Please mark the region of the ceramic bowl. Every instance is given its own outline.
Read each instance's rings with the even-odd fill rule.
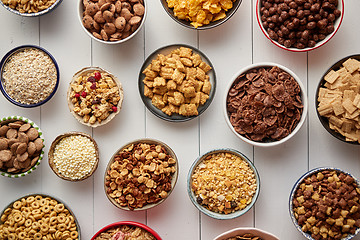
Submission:
[[[245,234],[250,234],[255,237],[259,237],[264,240],[279,240],[279,238],[278,238],[272,234],[263,230],[256,228],[250,228],[243,227],[239,228],[235,228],[225,232],[219,235],[212,240],[226,240],[232,237],[241,236]]]
[[[44,15],[51,12],[60,5],[60,3],[64,0],[56,0],[50,7],[44,10],[34,13],[22,13],[15,9],[13,9],[3,3],[3,1],[0,1],[0,6],[1,4],[4,8],[13,13],[19,15],[23,17],[35,17]]]
[[[296,191],[300,186],[300,185],[304,183],[304,180],[314,174],[318,174],[319,172],[328,171],[332,172],[333,171],[347,175],[353,178],[358,189],[360,187],[360,183],[354,176],[349,173],[337,168],[331,167],[320,167],[311,170],[302,175],[296,182],[293,187],[290,194],[289,201],[289,211],[291,219],[293,223],[296,228],[305,238],[310,240],[314,240],[314,239],[309,232],[304,232],[298,222],[298,221],[295,216],[294,210],[294,202]],[[341,238],[341,240],[349,240],[356,236],[359,232],[360,228],[356,228],[355,234],[349,234],[345,237]],[[332,218],[331,214],[328,218]],[[344,193],[347,194],[349,193]],[[323,238],[326,239],[328,238]]]
[[[18,121],[20,120],[26,123],[28,123],[39,132],[39,137],[43,142],[43,146],[37,161],[33,164],[31,168],[23,172],[14,173],[3,170],[0,169],[0,175],[11,178],[17,178],[25,176],[31,173],[35,170],[37,169],[43,159],[45,146],[44,143],[44,138],[43,133],[39,127],[31,120],[25,117],[19,116],[8,116],[10,117],[5,117],[0,119],[0,126],[6,124]]]
[[[338,0],[338,4],[337,9],[341,10],[341,16],[336,19],[334,23],[334,31],[326,36],[323,40],[317,42],[314,47],[306,47],[302,49],[297,48],[293,47],[288,48],[276,41],[270,38],[269,34],[266,29],[265,29],[261,20],[261,15],[260,10],[263,6],[261,5],[262,0],[257,0],[256,7],[256,11],[257,21],[260,28],[263,33],[267,39],[268,39],[274,44],[280,48],[286,50],[294,52],[305,52],[313,50],[318,48],[322,46],[330,40],[336,33],[340,27],[341,24],[343,19],[344,13],[344,0]]]
[[[200,26],[196,28],[192,25],[190,21],[182,20],[178,18],[174,15],[174,10],[173,8],[169,8],[167,1],[168,0],[160,0],[163,7],[168,15],[176,22],[182,26],[192,29],[197,30],[205,30],[217,27],[224,23],[232,17],[236,12],[240,6],[242,2],[242,0],[237,0],[233,1],[233,7],[229,10],[226,13],[226,17],[222,19],[216,21],[210,22],[210,23],[206,25]]]
[[[15,105],[20,107],[29,108],[37,107],[42,105],[49,101],[54,95],[56,93],[59,83],[60,76],[60,72],[56,61],[54,58],[48,51],[41,47],[33,45],[22,45],[11,50],[3,57],[0,63],[0,89],[5,98],[10,102]],[[5,86],[4,81],[5,81],[3,77],[4,69],[9,60],[13,55],[27,49],[36,49],[41,51],[45,53],[52,61],[55,67],[57,77],[56,80],[54,87],[48,97],[43,100],[39,102],[28,104],[22,103],[12,98],[11,94],[8,93]]]
[[[263,63],[259,63],[250,65],[243,68],[234,75],[226,88],[223,101],[223,105],[225,120],[227,124],[233,133],[239,138],[245,142],[255,146],[264,147],[269,147],[278,145],[283,143],[287,141],[295,135],[300,129],[305,121],[307,114],[308,109],[308,105],[305,87],[303,85],[300,79],[288,68],[276,63],[265,62]],[[230,121],[230,118],[228,112],[228,108],[227,104],[229,92],[237,78],[242,75],[249,71],[255,69],[262,68],[264,67],[277,67],[286,72],[293,77],[298,84],[300,88],[300,92],[303,107],[300,119],[295,128],[285,137],[278,140],[269,140],[271,139],[260,141],[255,141],[248,138],[243,134],[238,133]]]
[[[320,122],[327,132],[331,134],[334,137],[343,142],[344,142],[355,145],[360,145],[360,141],[347,141],[344,135],[335,130],[330,128],[329,122],[329,118],[320,115],[318,109],[319,103],[319,99],[318,99],[320,88],[324,87],[324,86],[326,82],[324,78],[328,73],[332,70],[336,71],[343,67],[343,63],[350,58],[360,61],[360,54],[355,54],[357,55],[353,55],[345,57],[338,61],[329,68],[323,75],[320,80],[316,90],[315,99],[315,107],[318,118]]]
[[[222,149],[215,149],[207,152],[198,157],[193,163],[188,173],[187,180],[187,189],[188,195],[191,201],[196,208],[201,212],[206,215],[215,219],[223,220],[232,219],[239,217],[249,211],[254,205],[259,195],[260,191],[260,178],[258,173],[255,167],[251,161],[244,155],[240,152],[233,149],[226,148]],[[218,154],[219,153],[228,153],[239,157],[244,160],[253,171],[255,176],[256,182],[256,190],[254,194],[250,203],[244,208],[228,214],[215,212],[208,209],[198,202],[197,197],[192,188],[192,176],[196,168],[203,163],[206,158],[214,154]]]
[[[147,138],[142,139],[138,139],[130,142],[124,145],[115,152],[108,163],[105,171],[104,178],[104,189],[107,197],[112,204],[116,207],[123,210],[140,211],[149,209],[157,206],[166,200],[170,195],[175,187],[177,181],[179,170],[179,165],[177,157],[174,152],[169,146],[162,142],[158,140]],[[175,160],[175,165],[174,163],[175,171],[172,176],[171,181],[171,189],[167,192],[167,196],[158,201],[154,203],[145,203],[142,207],[138,207],[131,209],[127,206],[121,206],[114,198],[109,195],[109,190],[111,190],[111,185],[107,183],[111,175],[111,165],[116,161],[115,158],[118,153],[133,146],[139,144],[144,144],[159,145],[163,147],[167,152],[170,157]],[[143,179],[150,178],[146,177],[151,171],[149,169],[145,172],[139,174],[138,178],[142,177]],[[142,167],[145,167],[145,160],[140,160],[139,158],[138,162],[141,162]],[[140,185],[136,187],[140,192]],[[156,175],[156,171],[153,171],[152,173]],[[136,179],[133,174],[132,179]],[[143,180],[142,185],[146,184]],[[158,175],[159,176],[162,174]],[[113,182],[114,183],[117,181]]]

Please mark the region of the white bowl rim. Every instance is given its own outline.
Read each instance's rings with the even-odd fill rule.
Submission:
[[[344,14],[344,0],[340,0],[338,5],[338,9],[341,10],[341,16],[335,21],[336,23],[334,26],[334,31],[330,34],[329,34],[321,41],[317,42],[315,46],[311,48],[309,47],[302,49],[295,48],[291,47],[292,48],[287,48],[276,41],[271,39],[269,35],[262,25],[260,18],[260,1],[262,0],[257,0],[256,5],[256,16],[258,24],[261,30],[266,37],[268,39],[274,44],[282,49],[293,52],[304,52],[311,51],[318,48],[322,46],[330,40],[336,33],[340,27],[342,23]]]
[[[223,100],[223,104],[224,116],[227,124],[233,133],[237,136],[242,140],[252,145],[262,147],[269,147],[278,145],[285,142],[294,136],[300,129],[305,121],[307,115],[308,109],[308,102],[305,88],[303,84],[297,75],[292,71],[286,67],[276,63],[270,62],[261,62],[259,63],[251,64],[241,69],[235,74],[234,74],[225,90],[225,94]],[[302,114],[300,120],[294,130],[287,136],[277,141],[262,143],[264,142],[256,142],[249,139],[241,135],[235,131],[229,119],[227,112],[227,96],[230,89],[232,85],[238,76],[243,73],[249,70],[254,68],[265,67],[272,67],[276,66],[290,74],[296,81],[299,85],[301,90],[301,94],[303,106]]]
[[[82,28],[86,33],[89,36],[93,39],[101,43],[103,43],[113,45],[122,43],[127,41],[134,37],[140,30],[144,24],[147,14],[147,8],[148,8],[147,4],[147,0],[143,0],[144,2],[145,11],[143,17],[139,26],[134,32],[127,37],[118,41],[107,41],[101,40],[92,35],[84,26],[82,22],[82,18],[83,12],[82,14],[83,1],[81,0],[79,0],[78,9],[78,19]]]
[[[227,231],[215,237],[213,240],[224,240],[227,238],[235,236],[235,235],[244,233],[249,232],[257,232],[262,234],[265,235],[273,240],[279,240],[279,238],[274,235],[273,234],[258,228],[252,227],[239,227]],[[271,239],[267,239],[265,240],[269,240]]]

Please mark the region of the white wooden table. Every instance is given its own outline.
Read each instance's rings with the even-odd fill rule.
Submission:
[[[278,48],[265,38],[256,22],[255,9],[256,0],[244,0],[237,12],[228,22],[214,29],[203,31],[194,31],[178,25],[166,14],[159,0],[148,0],[148,13],[145,25],[137,36],[122,45],[104,45],[91,40],[81,28],[77,14],[77,0],[64,0],[56,10],[47,15],[37,18],[22,18],[0,7],[0,57],[4,56],[10,49],[23,44],[33,44],[42,46],[54,56],[60,68],[60,84],[56,95],[42,107],[31,109],[24,109],[11,104],[0,95],[0,117],[15,115],[25,116],[36,122],[44,132],[46,148],[44,160],[38,169],[28,176],[18,179],[0,178],[0,210],[15,199],[30,193],[45,193],[61,199],[73,210],[81,226],[82,239],[90,239],[94,233],[107,224],[123,220],[130,220],[144,223],[157,231],[164,240],[208,240],[227,230],[237,227],[256,227],[270,232],[285,240],[304,239],[292,224],[288,209],[288,198],[293,184],[305,172],[316,167],[325,166],[338,167],[360,178],[360,147],[340,142],[325,131],[317,118],[315,110],[315,90],[320,78],[327,68],[340,59],[360,51],[360,32],[358,28],[360,20],[360,3],[356,0],[347,0],[345,4],[345,17],[338,33],[325,46],[308,53],[293,53]],[[266,61],[276,62],[289,68],[298,75],[306,87],[309,101],[308,119],[298,134],[291,140],[277,147],[261,148],[251,146],[238,139],[227,127],[224,119],[222,106],[225,88],[233,74],[247,65]],[[189,44],[202,50],[212,61],[217,75],[217,86],[215,98],[210,106],[199,118],[183,123],[170,123],[156,117],[145,108],[139,96],[137,81],[139,70],[145,58],[159,47],[175,43]],[[122,145],[133,139],[149,137],[161,140],[173,148],[179,158],[180,172],[177,185],[168,199],[158,207],[142,212],[128,212],[117,209],[106,198],[103,187],[104,170],[112,154]],[[192,162],[202,153],[213,148],[229,147],[241,151],[253,161],[259,172],[261,180],[260,195],[253,209],[237,219],[222,221],[213,219],[199,213],[189,200],[186,190],[186,178]],[[72,75],[80,69],[90,65],[103,67],[117,76],[123,84],[125,97],[122,110],[118,116],[105,126],[94,129],[83,126],[74,119],[67,108],[66,93]],[[91,134],[98,143],[100,150],[100,164],[93,177],[77,183],[61,180],[51,170],[47,162],[47,154],[49,146],[56,136],[68,131],[81,131]]]

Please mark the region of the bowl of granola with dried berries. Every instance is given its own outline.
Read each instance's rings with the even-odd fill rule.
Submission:
[[[93,127],[93,128],[104,125],[112,120],[120,111],[122,104],[124,95],[123,94],[123,89],[120,81],[111,73],[99,67],[85,67],[74,75],[70,83],[67,94],[69,110],[76,119],[81,123],[87,126]]]

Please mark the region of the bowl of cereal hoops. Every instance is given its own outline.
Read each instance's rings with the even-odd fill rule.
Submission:
[[[146,138],[135,140],[126,144],[116,151],[110,160],[105,170],[104,187],[107,197],[113,205],[120,209],[133,211],[146,210],[161,204],[170,195],[176,184],[178,176],[178,161],[176,156],[172,149],[164,143],[153,139]]]
[[[271,0],[257,0],[256,6],[257,20],[259,26],[264,35],[275,45],[283,49],[294,52],[304,52],[313,50],[322,46],[330,40],[336,33],[340,27],[344,16],[344,0],[304,1],[306,0],[294,1],[290,1],[278,3]]]
[[[231,18],[235,13],[241,4],[242,0],[209,0],[200,1],[192,0],[186,2],[178,0],[161,0],[162,5],[169,16],[176,22],[183,26],[187,27],[191,29],[204,30],[213,28],[222,24]]]
[[[226,148],[212,150],[198,157],[192,165],[189,171],[187,179],[187,189],[190,200],[197,209],[207,216],[217,219],[223,220],[236,218],[244,214],[250,210],[256,201],[260,191],[260,180],[258,172],[252,162],[243,154],[236,150]]]
[[[121,239],[144,240],[161,240],[161,237],[152,229],[146,225],[138,222],[130,221],[119,221],[121,222],[116,222],[108,225],[103,228],[96,233],[90,240],[100,240]]]
[[[73,116],[81,123],[87,126],[93,127],[93,128],[104,125],[109,122],[120,112],[124,96],[122,86],[118,78],[109,72],[99,67],[87,67],[74,74],[69,86],[67,94],[68,104],[69,109]]]
[[[331,135],[344,142],[359,145],[360,143],[360,62],[360,54],[348,56],[340,60],[329,68],[322,77],[319,83],[316,93],[316,108],[318,117],[322,125]]]
[[[360,200],[360,189],[359,181],[349,173],[339,169],[330,167],[320,167],[309,171],[299,178],[292,189],[289,200],[289,208],[290,216],[294,225],[302,234],[306,239],[317,240],[330,240],[334,239],[349,240],[359,233],[360,229],[360,211],[359,206]]]
[[[257,228],[253,228],[242,227],[238,228],[235,228],[225,232],[219,235],[212,240],[242,240],[240,239],[249,240],[279,240],[279,238],[278,238],[272,234],[263,230]]]
[[[18,106],[26,108],[38,107],[51,99],[55,94],[59,84],[59,69],[55,59],[49,52],[39,46],[29,45],[23,45],[10,50],[2,59],[0,63],[0,89],[5,98],[12,103]]]
[[[242,69],[234,75],[225,92],[223,105],[225,119],[232,132],[242,140],[253,145],[263,147],[268,147],[278,145],[290,139],[298,132],[305,121],[308,107],[305,88],[299,78],[289,69],[281,65],[273,63],[259,63],[250,65]]]
[[[27,0],[23,1],[11,0],[0,0],[0,4],[5,8],[11,12],[21,16],[28,17],[35,17],[43,15],[48,13],[54,10],[55,8],[59,6],[62,1],[63,0]]]
[[[51,239],[63,239],[80,240],[80,227],[74,214],[66,204],[56,198],[43,194],[31,194],[20,198],[11,203],[1,212],[0,225],[0,239]]]
[[[99,155],[98,146],[94,139],[90,135],[80,132],[69,132],[60,135],[55,138],[50,147],[48,154],[48,161],[51,168],[56,175],[61,178],[65,180],[72,181],[80,181],[84,180],[88,178],[94,173],[98,166],[99,159]]]
[[[140,95],[146,107],[156,116],[164,120],[175,122],[181,122],[190,120],[195,118],[201,114],[208,108],[214,97],[216,86],[216,75],[212,64],[208,58],[199,50],[191,46],[180,44],[176,44],[163,47],[155,51],[146,59],[141,68],[139,75],[138,83]]]
[[[20,116],[8,116],[0,119],[0,175],[12,178],[17,178],[28,175],[36,169],[42,161],[44,153],[44,139],[43,134],[39,127],[34,122],[27,118]]]

